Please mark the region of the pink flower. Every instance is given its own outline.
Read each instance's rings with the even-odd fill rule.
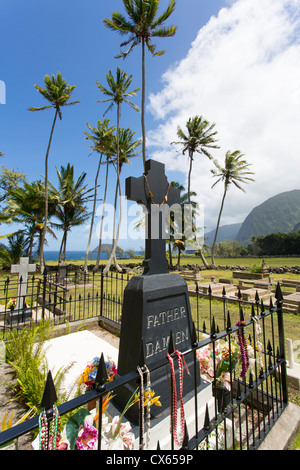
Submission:
[[[132,428],[129,422],[127,422],[119,424],[119,420],[120,420],[119,416],[115,416],[112,421],[112,434],[115,438],[120,437],[120,438],[123,442],[124,448],[128,450],[133,450],[134,446],[135,437],[133,433],[131,432],[130,432]]]
[[[80,426],[76,442],[77,449],[80,450],[92,450],[94,449],[98,439],[98,432],[96,428],[92,425],[93,423],[93,417],[90,415],[85,418],[84,423],[84,424]]]

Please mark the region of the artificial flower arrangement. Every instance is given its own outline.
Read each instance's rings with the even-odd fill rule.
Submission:
[[[230,375],[239,363],[241,364],[240,378],[245,378],[248,368],[252,371],[255,363],[253,345],[245,338],[244,329],[242,328],[237,331],[237,341],[230,341],[230,352],[229,349],[229,341],[221,340],[215,341],[214,345],[215,351],[215,369],[214,371],[213,345],[211,344],[198,350],[196,354],[199,361],[200,369],[200,373],[206,376],[206,378],[210,381],[216,380],[216,387],[226,389],[230,391]],[[235,325],[240,326],[246,323],[241,321]],[[256,328],[260,328],[258,324]]]
[[[223,340],[219,340],[214,343],[215,351],[215,372],[214,369],[214,362],[213,345],[211,344],[196,351],[197,358],[199,362],[201,375],[203,375],[210,381],[216,380],[216,388],[225,388],[230,391],[230,374],[239,362],[240,356],[240,350],[238,344],[234,342],[230,343],[231,351],[229,351],[229,342]]]
[[[83,371],[80,376],[79,382],[79,386],[84,386],[86,391],[93,389],[95,386],[95,381],[100,360],[100,357],[94,357],[90,364],[89,362]],[[109,357],[105,363],[108,379],[108,381],[112,381],[114,377],[117,373],[117,369],[116,365],[113,360]]]
[[[6,305],[6,308],[11,310],[15,310],[14,309],[16,306],[16,298],[10,298]]]
[[[75,414],[70,417],[59,437],[55,450],[98,450],[99,417],[100,409],[96,414],[84,408],[80,408]],[[108,403],[113,397],[110,393],[104,398],[102,406],[102,419],[101,450],[134,450],[134,443],[136,438],[128,421],[123,421],[124,416],[128,409],[136,403],[140,403],[140,397],[137,389],[130,398],[121,415],[112,417],[107,413]],[[159,397],[155,397],[155,393],[151,389],[150,400],[150,405],[160,406]],[[33,443],[33,448],[39,450],[39,437],[37,437]],[[149,402],[145,391],[144,398],[144,406],[147,406]]]
[[[109,403],[113,396],[110,392],[102,398],[102,410],[81,408],[74,414],[70,417],[59,436],[55,450],[96,450],[98,446],[99,418],[99,414],[102,413],[101,439],[101,448],[104,450],[134,450],[135,437],[129,422],[123,420],[124,416],[128,409],[136,403],[140,404],[140,395],[137,388],[130,398],[123,411],[121,416],[110,416],[107,411]],[[84,369],[79,378],[79,386],[84,388],[84,392],[95,388],[95,380],[100,359],[96,356]],[[154,405],[161,406],[159,399],[161,397],[155,397],[155,392],[150,389],[144,392],[143,401],[143,407]],[[115,363],[110,358],[105,363],[108,379],[107,381],[112,381],[117,373],[117,368]],[[33,443],[34,450],[39,448],[39,436]]]

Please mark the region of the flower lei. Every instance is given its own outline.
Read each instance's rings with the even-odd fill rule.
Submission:
[[[39,450],[56,450],[59,444],[60,438],[60,416],[57,407],[53,404],[53,418],[50,425],[49,438],[48,437],[48,422],[46,412],[45,408],[39,416]]]
[[[147,375],[146,376],[146,390],[144,393],[144,381],[143,372],[141,368],[139,366],[137,369],[139,373],[141,382],[141,400],[144,400],[144,396],[146,399],[146,405],[147,409],[146,424],[147,431],[146,432],[146,447],[148,448],[149,447],[150,437],[150,416],[151,396],[151,392],[150,373],[148,367],[144,364],[144,369]],[[143,437],[144,435],[144,414],[143,410],[141,414],[142,418],[142,424],[141,422],[142,430],[142,435]],[[140,450],[144,450],[144,436],[142,439],[142,441],[140,446]],[[145,404],[143,404],[144,408]]]
[[[243,378],[245,377],[249,366],[249,355],[247,345],[247,343],[244,332],[244,328],[242,328],[237,331],[239,347],[240,347],[240,351],[242,363],[242,370],[239,377]],[[236,326],[242,326],[246,325],[246,321],[240,321],[236,323]]]
[[[178,358],[179,376],[179,384],[180,406],[180,433],[181,439],[178,438],[177,422],[178,416],[178,411],[177,394],[175,376],[174,366],[174,362],[169,352],[167,355],[170,365],[172,377],[173,385],[173,394],[172,398],[173,410],[173,416],[171,416],[171,421],[173,433],[173,437],[176,444],[181,447],[183,443],[185,435],[185,414],[183,400],[183,361],[187,370],[188,374],[189,372],[182,353],[176,350],[172,354],[176,354]]]

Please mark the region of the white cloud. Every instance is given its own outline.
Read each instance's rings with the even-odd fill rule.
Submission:
[[[245,186],[246,194],[232,187],[227,196],[221,224],[240,222],[258,204],[277,193],[299,188],[300,119],[300,0],[237,0],[232,2],[228,8],[224,8],[200,30],[186,57],[163,75],[163,88],[159,93],[150,96],[149,110],[156,119],[163,120],[148,135],[148,144],[153,150],[150,155],[165,162],[168,170],[176,169],[184,172],[187,177],[188,162],[170,142],[179,140],[176,135],[177,125],[184,127],[188,118],[197,114],[215,124],[221,148],[213,154],[222,163],[227,150],[240,150],[255,172],[255,182]],[[196,154],[192,176],[192,189],[198,193],[199,201],[205,204],[205,223],[208,228],[215,228],[223,186],[211,189],[212,181],[210,173],[213,164],[204,156]]]

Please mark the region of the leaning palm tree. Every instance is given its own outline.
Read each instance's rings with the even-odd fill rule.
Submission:
[[[115,129],[115,126],[108,127],[110,120],[105,118],[102,122],[98,120],[97,127],[93,127],[87,122],[87,126],[91,133],[85,131],[85,139],[93,141],[92,142],[91,146],[92,152],[96,151],[100,155],[99,159],[96,173],[95,178],[94,197],[90,229],[87,247],[85,256],[85,260],[84,269],[87,274],[88,269],[87,265],[93,229],[95,214],[97,199],[97,194],[98,180],[100,169],[102,162],[103,155],[106,154],[107,157],[106,162],[106,173],[104,197],[103,206],[103,211],[104,211],[107,188],[108,175],[109,161],[109,148],[111,144],[112,140],[112,135]],[[100,235],[100,242],[98,248],[101,253],[101,232]],[[96,262],[95,270],[98,267]],[[102,226],[103,218],[101,221],[101,228]],[[98,264],[99,266],[99,261],[97,257]]]
[[[54,129],[57,118],[58,115],[61,121],[62,115],[61,108],[65,106],[71,105],[81,102],[79,101],[70,102],[71,95],[76,86],[74,85],[70,85],[65,81],[60,72],[58,72],[56,78],[53,74],[52,76],[46,75],[44,78],[45,89],[35,84],[34,86],[39,92],[50,104],[42,107],[30,107],[29,111],[38,111],[53,108],[55,109],[54,117],[47,148],[45,160],[45,220],[40,249],[40,269],[42,274],[44,270],[44,258],[43,254],[44,250],[44,243],[47,229],[48,209],[48,160],[51,143]]]
[[[212,187],[214,187],[218,182],[223,181],[224,183],[224,189],[219,213],[217,223],[214,239],[211,250],[212,264],[214,264],[214,251],[216,242],[222,213],[224,205],[225,198],[230,184],[234,184],[237,188],[244,192],[246,191],[241,187],[240,183],[247,183],[250,181],[255,181],[249,176],[255,174],[248,169],[252,164],[248,164],[246,160],[242,159],[245,156],[239,151],[237,150],[233,152],[227,151],[225,158],[225,166],[221,167],[217,161],[213,161],[217,169],[218,170],[213,169],[211,172],[213,176],[219,179],[214,183]]]
[[[182,153],[184,156],[187,152],[189,159],[188,186],[188,203],[191,208],[191,180],[192,166],[195,152],[204,155],[211,159],[213,158],[209,152],[209,150],[219,148],[216,144],[215,136],[218,132],[214,130],[215,124],[211,124],[201,116],[200,117],[196,115],[188,120],[186,124],[187,132],[185,132],[182,128],[178,126],[177,135],[181,140],[177,142],[172,142],[172,144],[178,144],[182,146]],[[199,246],[199,251],[203,264],[208,268],[208,264]],[[192,213],[191,215],[191,221],[192,219]]]
[[[143,144],[143,162],[145,169],[146,155],[145,115],[145,46],[153,56],[158,56],[164,54],[165,50],[156,51],[156,47],[152,42],[152,37],[171,37],[175,35],[177,27],[173,26],[165,27],[163,25],[173,12],[176,4],[176,0],[171,0],[167,8],[162,14],[158,16],[159,0],[123,0],[124,7],[129,18],[127,20],[122,14],[115,12],[112,14],[111,19],[105,18],[104,23],[110,29],[116,31],[123,36],[130,36],[127,40],[121,44],[121,47],[130,45],[129,49],[125,52],[121,52],[119,56],[125,58],[132,50],[137,45],[142,44],[142,94],[141,117]]]
[[[116,156],[119,152],[119,167],[116,171],[120,175],[123,165],[131,163],[131,159],[139,156],[140,152],[136,150],[141,145],[141,140],[134,141],[133,139],[135,134],[130,128],[119,128],[119,136],[114,135],[113,144],[111,150],[111,156],[116,158],[114,159],[115,165],[117,165],[118,163]],[[114,207],[113,239],[112,250],[107,264],[103,272],[106,274],[109,270],[113,262],[117,269],[121,271],[121,269],[118,265],[116,258],[116,252],[119,236],[122,216],[121,201],[121,185],[116,184]],[[118,191],[119,193],[119,217],[117,231],[116,228],[116,212]]]
[[[56,201],[55,216],[59,222],[52,224],[59,229],[63,230],[63,234],[59,254],[59,263],[64,262],[66,256],[67,236],[73,227],[76,227],[84,224],[89,217],[86,206],[86,204],[93,196],[92,192],[94,188],[88,189],[85,183],[86,173],[82,172],[80,176],[75,181],[74,174],[74,167],[68,163],[66,167],[62,166],[60,170],[56,168],[58,180],[58,186],[57,190],[50,182],[50,189],[51,200]]]
[[[109,88],[106,88],[97,81],[97,86],[102,93],[108,97],[106,99],[97,101],[101,103],[110,102],[110,104],[104,114],[106,114],[115,104],[117,107],[117,116],[116,139],[116,159],[117,181],[117,189],[118,187],[120,196],[119,203],[120,219],[121,217],[121,195],[120,172],[120,162],[119,139],[121,104],[125,103],[138,112],[140,111],[137,105],[132,102],[130,98],[137,95],[136,94],[139,89],[128,91],[132,81],[132,75],[128,76],[126,72],[117,67],[116,78],[113,77],[111,70],[106,74],[106,77]]]

